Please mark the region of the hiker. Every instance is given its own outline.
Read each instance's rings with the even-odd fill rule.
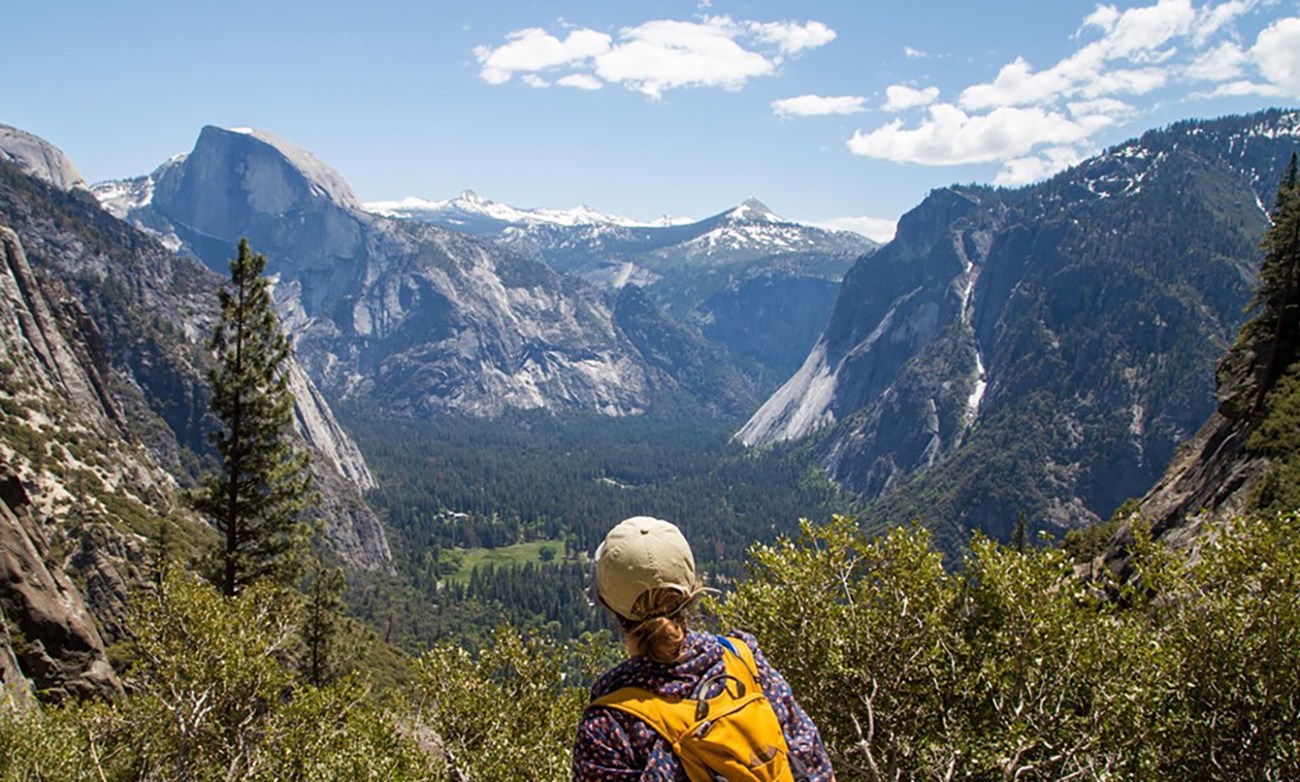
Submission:
[[[614,527],[597,550],[593,566],[594,585],[599,601],[614,614],[621,626],[629,658],[605,673],[592,687],[592,701],[578,726],[573,757],[574,781],[639,780],[646,782],[735,780],[834,781],[832,767],[816,727],[796,702],[787,681],[768,664],[752,635],[715,636],[688,629],[690,611],[702,591],[689,545],[675,524],[643,516],[626,519]]]

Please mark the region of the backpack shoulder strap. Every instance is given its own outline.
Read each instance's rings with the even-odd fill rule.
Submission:
[[[589,707],[603,707],[617,709],[640,719],[673,745],[694,725],[694,704],[680,698],[661,696],[642,688],[629,686],[614,691],[592,701]]]
[[[735,666],[733,659],[739,662],[744,673],[749,674],[744,680],[758,691],[762,691],[761,685],[758,679],[756,660],[753,652],[747,644],[739,638],[723,636],[716,636],[725,650],[731,654],[732,659],[728,659],[724,653],[724,662],[728,673],[739,677],[740,670]]]
[[[677,744],[682,736],[697,724],[698,720],[695,715],[695,701],[678,697],[660,696],[646,689],[628,685],[591,701],[588,707],[603,707],[617,709],[640,719],[673,745]],[[736,637],[716,636],[724,649],[723,660],[726,673],[743,682],[750,692],[762,693],[758,679],[754,654],[746,643]]]

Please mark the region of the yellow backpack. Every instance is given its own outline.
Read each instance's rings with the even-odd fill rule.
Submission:
[[[725,672],[700,681],[691,698],[662,697],[642,688],[624,687],[595,700],[590,705],[614,708],[632,714],[652,728],[668,742],[692,782],[795,782],[805,778],[799,763],[789,755],[788,746],[776,714],[759,685],[752,651],[744,642],[719,636],[724,652]],[[713,697],[705,697],[716,684],[721,684],[721,691]]]

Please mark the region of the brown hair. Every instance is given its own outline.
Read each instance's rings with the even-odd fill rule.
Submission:
[[[676,661],[680,654],[688,628],[687,608],[694,602],[695,594],[685,594],[674,588],[654,587],[642,593],[634,603],[633,611],[647,618],[639,622],[618,616],[623,632],[635,641],[637,648],[656,662],[670,664]]]

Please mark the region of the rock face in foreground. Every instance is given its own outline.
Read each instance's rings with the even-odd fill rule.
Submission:
[[[158,242],[102,210],[88,193],[58,193],[9,168],[0,184],[0,219],[11,224],[32,258],[40,258],[33,279],[67,310],[81,366],[89,367],[93,392],[116,417],[113,426],[145,446],[161,468],[187,482],[194,480],[195,454],[207,453],[209,429],[207,374],[211,359],[205,344],[217,317],[216,290],[223,279],[189,259],[179,258]],[[380,522],[359,497],[374,482],[356,446],[342,429],[322,396],[302,371],[295,370],[293,388],[298,429],[314,454],[313,467],[318,483],[326,488],[326,504],[341,512],[323,517],[327,538],[346,543],[340,552],[353,567],[387,570],[392,558]]]
[[[509,409],[581,410],[613,415],[635,414],[647,409],[660,388],[682,388],[676,378],[645,358],[614,321],[613,305],[602,292],[489,241],[430,225],[387,219],[363,211],[341,176],[306,152],[265,132],[206,127],[189,155],[162,166],[153,182],[99,188],[129,220],[162,236],[176,236],[182,250],[222,270],[241,235],[268,258],[268,272],[279,276],[276,294],[285,325],[309,374],[330,396],[378,406],[398,413],[495,415]],[[754,401],[748,397],[727,409],[730,415],[747,413]],[[726,395],[692,389],[710,405]],[[138,203],[126,204],[127,193],[142,194]]]
[[[14,231],[0,227],[0,343],[4,344],[2,437],[0,441],[0,625],[0,668],[6,691],[18,702],[28,701],[38,691],[49,700],[110,693],[120,688],[104,655],[104,641],[81,593],[71,582],[53,548],[52,539],[66,546],[73,538],[70,530],[55,520],[73,505],[71,470],[62,464],[63,479],[38,466],[56,457],[45,441],[108,437],[117,429],[117,413],[103,397],[104,379],[63,335],[70,323],[52,309]],[[122,461],[106,463],[97,479],[124,485],[130,455],[117,448],[102,455]],[[127,491],[156,490],[166,477],[145,467]],[[63,459],[77,458],[65,450]],[[25,479],[37,494],[29,493]]]
[[[46,699],[57,702],[72,697],[112,694],[122,689],[105,657],[103,641],[79,592],[61,571],[46,566],[51,553],[19,479],[14,474],[0,471],[0,585],[0,622],[3,634],[0,638],[0,673],[5,688],[19,702],[29,702],[36,690]],[[16,671],[5,664],[7,660],[16,663]]]
[[[1217,521],[1249,511],[1252,491],[1271,465],[1269,458],[1247,452],[1246,444],[1250,428],[1248,421],[1226,417],[1216,410],[1193,437],[1179,449],[1163,477],[1140,501],[1136,511],[1124,520],[1100,561],[1123,577],[1128,575],[1128,549],[1132,541],[1132,525],[1136,518],[1149,526],[1152,537],[1179,551],[1190,550]]]
[[[1300,114],[1276,111],[1212,121],[1182,123],[1121,145],[1043,183],[1013,192],[960,187],[937,191],[901,220],[895,240],[849,270],[827,330],[796,376],[766,402],[737,435],[751,445],[817,435],[822,462],[837,480],[875,502],[867,517],[896,524],[920,517],[935,527],[941,546],[959,548],[972,528],[1005,538],[1022,511],[1032,527],[1059,528],[1095,522],[1154,484],[1179,443],[1191,435],[1214,409],[1213,369],[1241,322],[1258,260],[1258,242],[1268,224],[1265,209],[1300,130]]]

